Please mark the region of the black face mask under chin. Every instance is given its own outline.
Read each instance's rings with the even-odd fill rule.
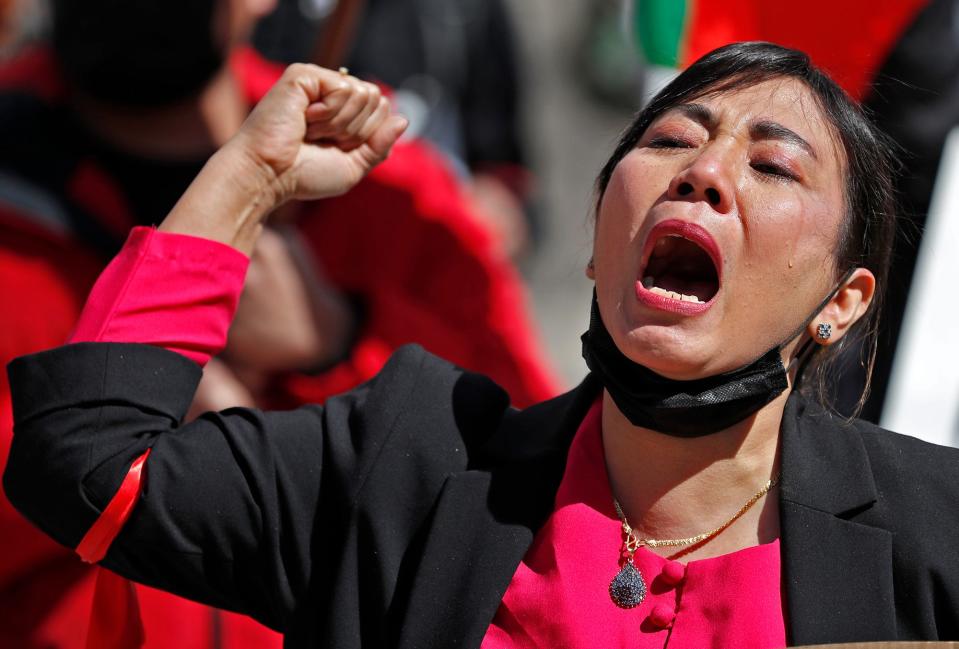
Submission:
[[[599,376],[616,405],[632,424],[673,436],[693,438],[716,433],[744,420],[777,397],[788,387],[787,372],[781,357],[781,346],[801,333],[808,321],[782,344],[774,347],[749,364],[727,373],[688,381],[668,379],[630,360],[618,349],[602,321],[594,291],[589,329],[582,337],[583,356],[590,370]],[[812,320],[833,296],[833,291],[813,313]],[[805,345],[796,358],[805,355]]]

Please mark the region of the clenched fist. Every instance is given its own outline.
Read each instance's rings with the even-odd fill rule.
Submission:
[[[407,126],[406,119],[391,114],[390,105],[376,86],[347,75],[307,64],[295,64],[288,67],[282,76],[249,116],[237,134],[212,157],[162,224],[159,229],[222,241],[249,255],[266,215],[287,200],[324,198],[344,193],[354,186],[378,163],[383,160]]]
[[[234,139],[254,160],[275,177],[279,203],[290,198],[305,199],[321,198],[341,194],[351,188],[374,166],[385,158],[390,148],[406,127],[404,118],[391,115],[389,102],[382,96],[378,87],[350,76],[307,64],[290,65],[281,78],[257,106]]]

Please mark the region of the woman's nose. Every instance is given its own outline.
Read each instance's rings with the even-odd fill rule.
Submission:
[[[705,201],[717,212],[725,214],[732,210],[734,201],[734,188],[727,162],[720,156],[704,153],[674,177],[670,183],[668,193],[671,200]]]

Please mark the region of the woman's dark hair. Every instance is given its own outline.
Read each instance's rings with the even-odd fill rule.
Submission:
[[[802,81],[810,90],[823,113],[834,129],[845,156],[845,189],[846,211],[836,252],[837,282],[853,268],[862,267],[871,271],[877,279],[877,288],[869,311],[840,342],[814,355],[805,371],[814,380],[801,382],[801,389],[813,391],[824,406],[833,405],[827,394],[836,377],[836,359],[841,349],[861,343],[860,359],[866,371],[866,385],[855,412],[861,409],[867,397],[876,353],[879,314],[889,265],[897,213],[893,178],[898,168],[890,140],[873,125],[859,106],[802,52],[763,42],[744,42],[721,47],[700,58],[661,91],[627,128],[597,179],[597,206],[601,201],[615,167],[635,146],[649,125],[668,109],[710,94],[748,87],[771,79],[790,78]]]

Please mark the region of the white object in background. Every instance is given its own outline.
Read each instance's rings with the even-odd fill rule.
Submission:
[[[924,230],[881,420],[882,427],[943,445],[959,446],[959,315],[959,301],[956,297],[956,284],[959,279],[959,129],[953,129],[947,137]]]
[[[644,66],[644,80],[640,105],[641,108],[646,106],[657,94],[679,75],[680,69],[646,63]]]

